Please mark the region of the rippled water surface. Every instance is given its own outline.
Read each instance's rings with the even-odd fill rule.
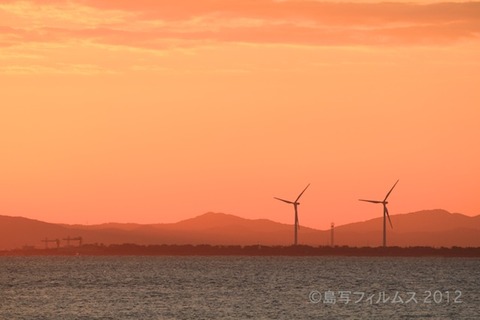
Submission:
[[[0,319],[229,319],[412,319],[480,319],[480,259],[450,258],[393,258],[349,257],[0,257]]]

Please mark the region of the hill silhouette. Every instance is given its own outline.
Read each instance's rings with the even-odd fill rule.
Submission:
[[[265,219],[247,219],[227,214],[210,212],[196,217],[175,223],[161,224],[110,223],[95,225],[75,225],[55,224],[19,217],[0,216],[0,250],[19,248],[24,246],[45,247],[41,240],[45,238],[61,240],[69,236],[74,237],[81,236],[85,243],[95,243],[112,244],[133,243],[141,245],[156,244],[175,244],[246,245],[290,245],[293,241],[293,225],[284,224]],[[460,214],[454,214],[438,209],[391,216],[394,229],[387,229],[388,246],[445,246],[480,247],[480,216],[471,217]],[[381,246],[382,217],[335,227],[335,244],[353,246]],[[328,245],[330,240],[330,230],[318,230],[302,226],[299,231],[299,243],[313,246]],[[51,242],[50,247],[57,246]],[[61,245],[67,245],[64,240]]]
[[[435,210],[426,210],[405,214],[391,215],[391,219],[393,226],[392,230],[387,224],[387,243],[391,246],[430,246],[437,247],[444,246],[448,247],[455,246],[480,246],[480,216],[471,217],[456,213],[450,213],[444,210],[437,209]],[[371,246],[380,245],[381,234],[383,226],[383,218],[376,218],[370,220],[349,224],[336,228],[335,236],[337,244],[342,245]]]

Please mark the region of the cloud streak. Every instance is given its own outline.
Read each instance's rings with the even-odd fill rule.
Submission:
[[[328,3],[312,1],[237,0],[227,1],[216,0],[198,1],[98,1],[88,0],[58,1],[7,1],[0,4],[0,46],[18,45],[27,42],[56,42],[76,40],[86,40],[102,44],[158,49],[179,45],[195,45],[199,43],[232,42],[262,44],[276,43],[321,46],[393,45],[441,45],[464,40],[480,40],[480,2],[427,4],[375,3]]]
[[[250,69],[250,63],[259,68],[272,59],[271,55],[285,53],[299,47],[318,50],[345,48],[388,48],[442,47],[472,45],[480,44],[480,2],[427,4],[403,3],[335,3],[301,0],[206,0],[202,1],[182,0],[140,0],[136,1],[52,0],[47,1],[33,0],[28,1],[5,0],[0,3],[0,74],[64,74],[87,75],[112,74],[149,71],[162,73],[219,70],[224,74],[243,74]],[[261,53],[270,52],[270,56],[266,57],[259,64]],[[243,55],[253,54],[247,62],[241,63]],[[209,66],[198,69],[195,63]],[[217,58],[210,57],[217,53]]]

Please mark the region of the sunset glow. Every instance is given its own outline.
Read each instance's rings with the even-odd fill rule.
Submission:
[[[0,1],[0,215],[20,216],[52,222],[71,223],[133,222],[144,223],[174,222],[211,211],[228,213],[251,219],[263,218],[293,224],[293,210],[272,197],[292,199],[310,182],[299,207],[299,225],[328,230],[332,220],[337,225],[380,217],[382,208],[360,202],[358,198],[381,199],[397,179],[401,179],[389,199],[390,215],[439,208],[472,216],[480,214],[480,147],[480,2],[323,2],[311,0],[182,0],[95,1],[91,0],[11,1]]]

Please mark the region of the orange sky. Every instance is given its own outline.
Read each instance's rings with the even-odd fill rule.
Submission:
[[[293,224],[293,210],[272,196],[293,199],[310,182],[300,207],[300,225],[327,229],[331,221],[340,224],[382,216],[382,207],[360,202],[358,198],[382,199],[396,179],[401,179],[391,196],[390,214],[437,208],[473,215],[480,214],[480,147],[480,2],[453,3],[413,2],[384,3],[366,2],[334,3],[300,0],[177,0],[97,1],[92,0],[0,1],[0,214],[21,216],[54,222],[74,223],[129,222],[173,222],[211,211],[225,212],[248,218],[265,218]]]

